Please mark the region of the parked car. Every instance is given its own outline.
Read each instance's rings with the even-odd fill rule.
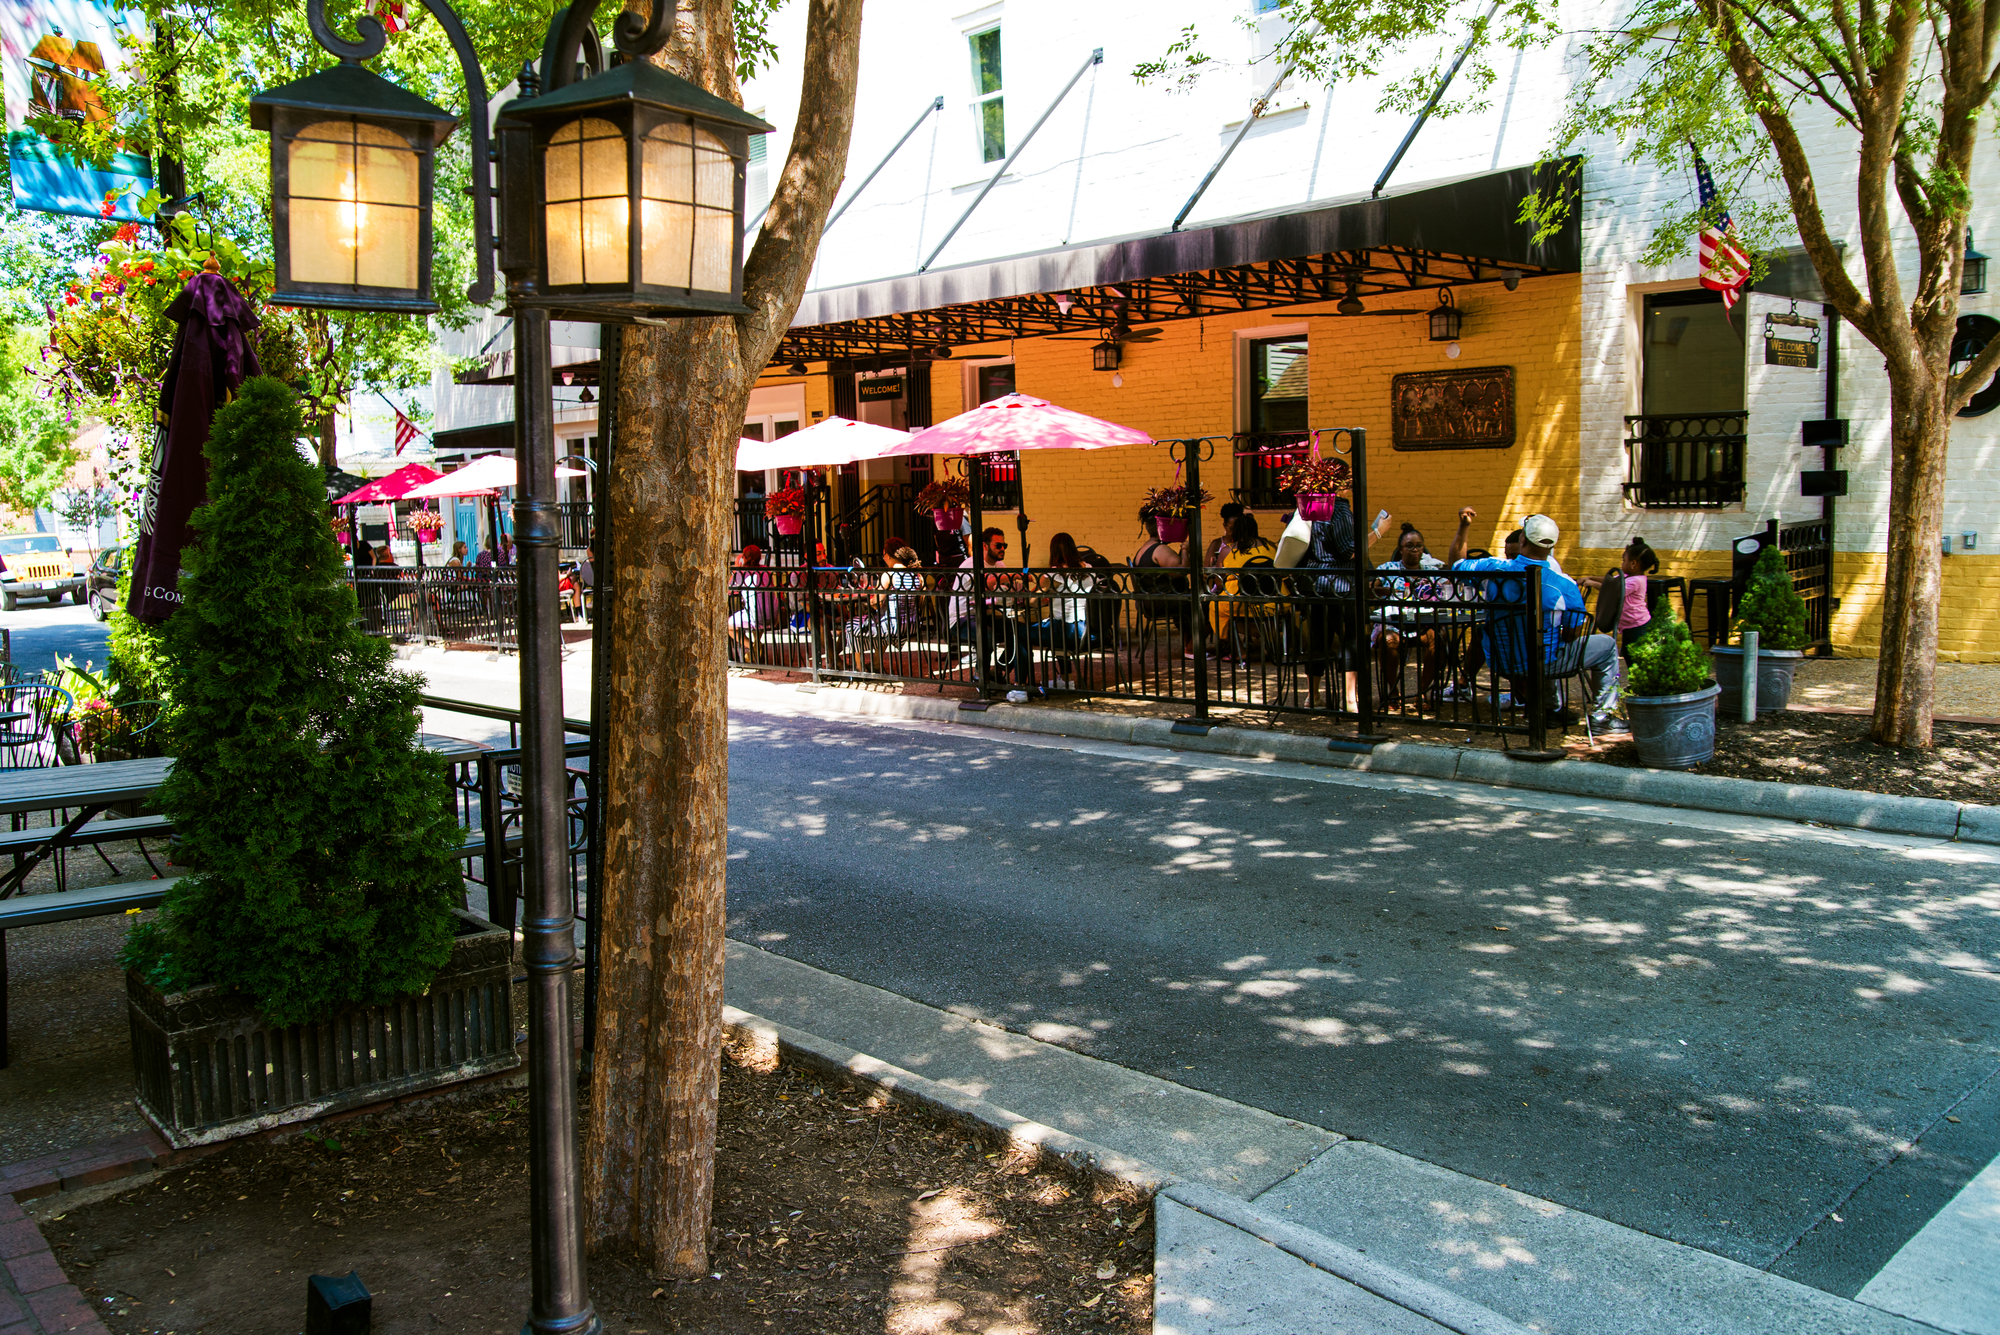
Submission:
[[[67,592],[78,605],[86,601],[88,584],[85,576],[75,570],[71,552],[56,534],[38,533],[0,537],[0,606],[9,612],[15,611],[21,598],[44,598],[51,603],[59,602]]]
[[[117,605],[119,580],[125,564],[129,560],[131,549],[130,544],[102,550],[87,572],[89,605],[94,618],[100,622],[108,619],[109,611]]]

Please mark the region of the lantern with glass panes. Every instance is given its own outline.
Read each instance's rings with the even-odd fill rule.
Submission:
[[[532,174],[539,248],[533,304],[607,316],[740,311],[745,172],[750,134],[771,132],[773,126],[640,58],[545,95],[511,102],[501,112],[501,128],[525,126],[533,136]]]
[[[1094,344],[1092,349],[1093,369],[1100,371],[1114,371],[1119,368],[1121,361],[1121,349],[1118,342],[1107,339]]]
[[[1438,305],[1429,312],[1429,340],[1436,342],[1452,342],[1460,337],[1463,315],[1456,307],[1449,288],[1439,288]]]
[[[1961,283],[1961,295],[1981,294],[1986,291],[1988,261],[1989,257],[1975,248],[1972,231],[1969,227],[1966,231]]]
[[[439,309],[431,297],[433,155],[457,124],[454,115],[354,64],[344,63],[250,98],[251,125],[270,134],[275,273],[274,305],[426,313]]]

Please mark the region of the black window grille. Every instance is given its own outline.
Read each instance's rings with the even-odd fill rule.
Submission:
[[[981,456],[982,465],[972,470],[980,480],[980,506],[983,511],[1009,511],[1022,509],[1021,465],[1019,453],[1010,451]]]
[[[1304,456],[1309,414],[1308,385],[1308,339],[1303,335],[1254,340],[1247,347],[1247,375],[1248,431],[1237,437],[1236,500],[1253,508],[1290,507],[1291,493],[1279,491],[1277,479],[1285,466]]]
[[[1746,495],[1744,470],[1747,412],[1687,415],[1638,415],[1626,417],[1627,479],[1622,488],[1626,500],[1640,508],[1714,509],[1742,502]]]

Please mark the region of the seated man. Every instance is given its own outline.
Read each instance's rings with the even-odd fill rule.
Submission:
[[[1560,533],[1557,525],[1547,515],[1531,515],[1521,523],[1521,554],[1512,558],[1466,559],[1468,529],[1477,512],[1468,506],[1459,511],[1459,526],[1450,548],[1449,563],[1454,571],[1524,571],[1531,566],[1540,567],[1545,652],[1555,651],[1564,612],[1584,610],[1584,597],[1579,586],[1552,566],[1553,547]],[[1609,635],[1591,634],[1582,661],[1585,669],[1599,673],[1600,685],[1590,712],[1592,727],[1619,731],[1624,725],[1615,717],[1620,673],[1615,641]],[[1508,588],[1509,581],[1484,581],[1488,601],[1505,602],[1524,598],[1524,592],[1512,593]],[[1490,644],[1484,649],[1489,658],[1494,654]]]
[[[1030,654],[1024,620],[1004,616],[998,603],[988,601],[984,621],[986,675],[991,676],[997,650],[999,666],[1007,669],[1013,684],[1025,686],[1029,683]],[[963,573],[954,578],[948,610],[950,640],[970,646],[976,642],[973,591],[973,557],[969,554],[958,566]],[[1015,579],[1002,568],[1008,545],[1001,529],[989,526],[980,534],[987,594],[1013,587]]]

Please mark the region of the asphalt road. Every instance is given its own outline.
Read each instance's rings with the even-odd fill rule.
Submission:
[[[1872,848],[1787,827],[1701,819],[1670,825],[1361,788],[1290,772],[1245,773],[1140,748],[1061,749],[974,733],[737,713],[732,728],[730,935],[818,967],[1386,1147],[1850,1296],[1997,1151],[2000,1135],[2000,861],[1993,850],[1907,840]]]
[[[94,620],[87,606],[78,606],[66,600],[55,607],[42,602],[23,602],[15,612],[0,614],[0,626],[8,630],[12,661],[29,674],[54,669],[56,655],[74,659],[80,666],[89,660],[101,671],[107,661],[107,626]]]

